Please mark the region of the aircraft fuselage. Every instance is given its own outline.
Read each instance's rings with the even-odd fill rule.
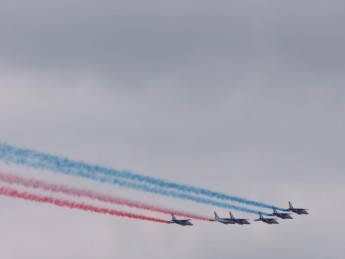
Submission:
[[[310,214],[304,209],[298,209],[294,208],[290,210],[295,213],[300,215],[305,214]]]

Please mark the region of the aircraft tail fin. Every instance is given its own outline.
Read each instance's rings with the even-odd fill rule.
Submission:
[[[259,216],[261,220],[263,218],[261,212],[259,212]]]
[[[229,211],[230,217],[232,219],[234,219],[234,217],[231,211]]]
[[[176,216],[175,218],[174,214],[171,214],[172,218],[172,220],[176,220]]]
[[[275,207],[273,205],[272,209],[273,208],[274,213],[277,213],[277,211]]]
[[[219,219],[219,217],[217,213],[215,212],[214,211],[215,219]]]
[[[293,209],[293,207],[290,201],[289,202],[289,208],[292,209]]]

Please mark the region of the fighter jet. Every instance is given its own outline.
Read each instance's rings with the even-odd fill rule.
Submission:
[[[240,225],[249,224],[251,223],[249,222],[248,219],[235,218],[231,212],[229,212],[230,216],[230,220],[235,223]]]
[[[192,226],[193,224],[189,221],[192,219],[176,219],[176,217],[172,214],[171,213],[172,219],[170,222],[170,223],[174,223],[178,224],[182,226],[186,226],[188,225]]]
[[[229,218],[220,218],[216,212],[214,212],[215,218],[210,221],[215,221],[219,222],[223,224],[235,224],[235,222]]]
[[[303,214],[309,214],[307,211],[307,209],[299,208],[294,208],[289,200],[289,209],[285,209],[285,211],[291,211],[295,213],[300,215]]]
[[[273,213],[268,215],[271,216],[276,216],[282,219],[293,219],[292,216],[291,217],[289,213],[281,213],[277,212],[276,208],[275,207],[271,207],[273,208]]]
[[[276,219],[272,218],[264,218],[261,213],[260,211],[259,213],[259,219],[255,219],[254,221],[261,221],[268,224],[279,224]]]

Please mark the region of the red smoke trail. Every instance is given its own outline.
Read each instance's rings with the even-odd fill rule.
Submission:
[[[10,174],[7,174],[0,172],[0,181],[5,182],[11,184],[16,184],[31,188],[40,189],[57,193],[61,193],[78,197],[85,197],[103,202],[121,205],[157,212],[168,214],[172,213],[178,216],[187,217],[200,220],[204,220],[209,221],[210,219],[192,214],[175,211],[167,209],[138,202],[131,201],[101,194],[93,191],[83,189],[79,189],[68,187],[62,185],[54,184],[47,183],[43,181],[30,179]]]
[[[0,195],[6,196],[14,198],[20,198],[26,200],[52,204],[61,207],[67,207],[73,209],[78,209],[93,212],[106,214],[114,216],[126,217],[131,218],[163,223],[169,223],[169,221],[137,214],[129,213],[121,211],[110,209],[89,205],[82,203],[78,203],[61,199],[57,199],[52,197],[33,194],[26,192],[20,192],[14,189],[5,187],[0,187]]]

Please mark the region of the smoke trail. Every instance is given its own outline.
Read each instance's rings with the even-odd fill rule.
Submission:
[[[53,184],[38,180],[31,179],[11,174],[8,174],[0,172],[0,181],[10,184],[15,184],[36,189],[40,189],[45,191],[49,191],[57,193],[61,193],[78,197],[84,197],[103,202],[131,207],[141,209],[168,214],[172,213],[176,215],[201,220],[209,221],[211,219],[204,217],[193,214],[176,211],[160,207],[138,202],[131,201],[111,196],[98,193],[90,190],[67,187],[62,185],[57,184]]]
[[[222,202],[218,202],[213,200],[203,198],[169,190],[162,189],[140,184],[112,179],[108,179],[105,177],[103,177],[92,175],[77,174],[76,176],[81,176],[85,177],[104,183],[111,183],[116,184],[122,187],[134,189],[161,195],[176,198],[192,201],[198,203],[210,205],[218,207],[223,208],[231,209],[245,212],[254,214],[258,214],[260,212],[264,215],[268,215],[268,213],[250,209],[233,205]]]
[[[162,223],[169,223],[169,221],[164,220],[152,217],[120,211],[111,209],[104,208],[87,204],[74,202],[66,200],[60,199],[55,198],[47,196],[33,194],[26,192],[20,192],[14,189],[5,187],[0,187],[0,195],[32,201],[52,204],[61,207],[67,207],[73,209],[78,209],[86,211],[94,212],[99,213],[115,216],[125,217],[137,219]]]
[[[108,179],[114,178],[111,182],[119,185],[120,180],[117,181],[115,178],[121,178],[132,181],[137,181],[152,185],[158,186],[161,188],[175,189],[181,192],[187,192],[206,196],[212,198],[216,198],[224,200],[228,200],[248,205],[271,209],[273,205],[270,205],[217,192],[197,187],[174,183],[163,180],[123,171],[92,165],[82,162],[76,162],[69,159],[51,155],[27,149],[17,148],[4,143],[0,143],[0,159],[7,163],[14,163],[39,169],[44,169],[56,172],[61,172],[68,174],[76,175],[90,178],[101,175],[100,177]],[[279,211],[284,209],[275,206]],[[129,188],[133,187],[127,186]]]

